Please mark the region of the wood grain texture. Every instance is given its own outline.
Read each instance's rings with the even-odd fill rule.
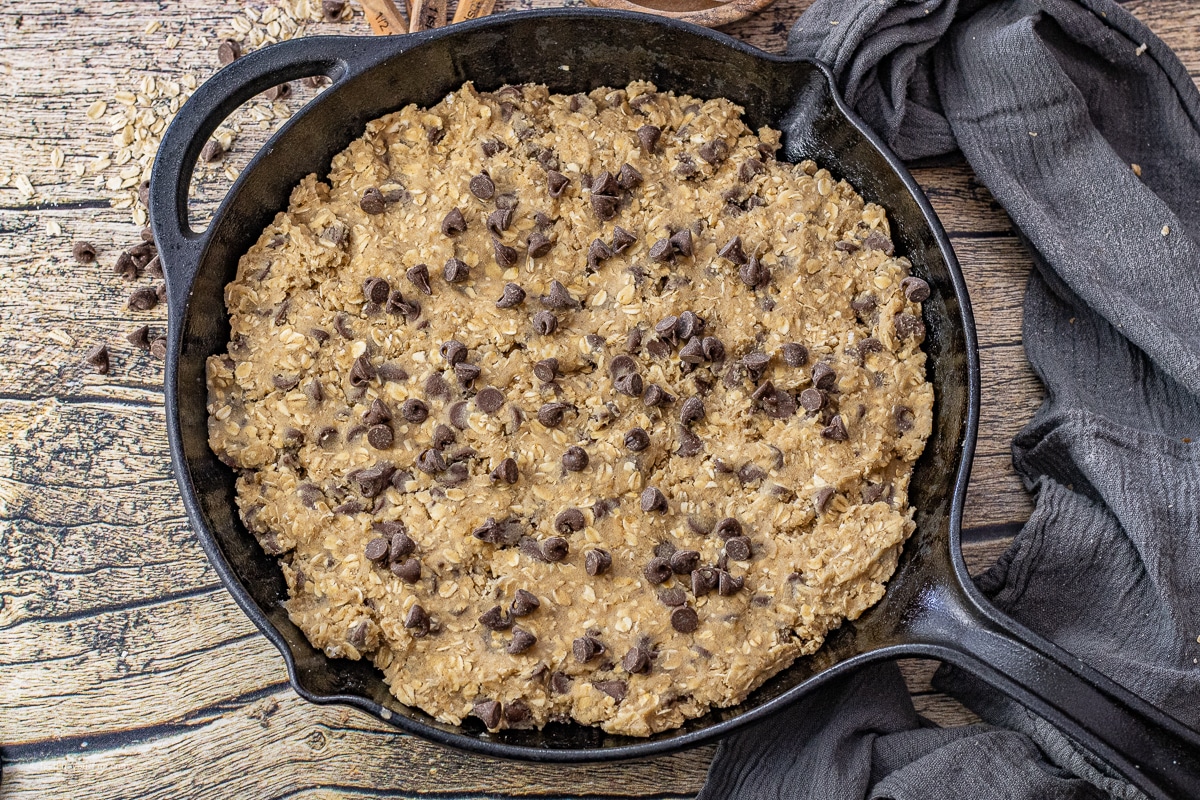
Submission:
[[[24,2],[0,6],[0,172],[27,174],[36,192],[28,199],[11,185],[0,187],[0,681],[0,754],[3,798],[147,798],[622,797],[688,798],[700,787],[713,747],[634,764],[544,768],[469,757],[402,735],[355,711],[307,705],[288,688],[282,660],[223,591],[190,531],[171,476],[164,429],[160,363],[124,342],[124,333],[145,322],[158,334],[166,327],[162,309],[134,315],[124,310],[130,287],[109,274],[115,254],[139,234],[126,211],[110,208],[107,193],[52,166],[52,148],[62,148],[66,170],[110,149],[110,133],[83,117],[87,106],[135,83],[144,72],[173,80],[188,72],[203,80],[216,69],[215,37],[244,4],[236,0]],[[971,291],[981,346],[984,397],[979,444],[966,511],[968,565],[976,573],[995,561],[1032,506],[1011,467],[1010,441],[1042,401],[1042,388],[1024,360],[1020,333],[1021,303],[1030,264],[1005,214],[965,166],[915,171],[953,239]],[[1126,5],[1176,49],[1194,77],[1200,73],[1200,6],[1187,0],[1137,0]],[[226,162],[197,171],[192,213],[203,220],[228,187],[223,166],[241,167],[271,131],[240,111],[241,131]],[[766,50],[781,51],[789,25],[808,0],[779,0],[761,13],[725,30]],[[929,686],[935,664],[908,660],[901,664],[918,710],[941,724],[974,720],[966,710]],[[94,375],[79,362],[85,347],[102,339],[113,351],[110,375]],[[82,268],[69,258],[74,239],[90,239],[102,250],[98,264]],[[362,15],[343,25],[313,25],[309,32],[368,33]],[[555,5],[551,0],[499,0],[498,10]],[[314,91],[298,85],[289,107],[299,108]],[[168,33],[181,37],[177,49],[163,50]],[[164,26],[155,36],[142,32],[152,19]]]

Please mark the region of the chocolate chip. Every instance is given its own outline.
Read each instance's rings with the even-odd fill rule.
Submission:
[[[369,384],[377,375],[377,371],[364,353],[356,359],[353,364],[349,375],[349,379],[352,386],[357,387],[363,387]]]
[[[532,323],[534,331],[540,335],[552,335],[557,329],[558,325],[558,321],[552,312],[544,310],[538,312],[533,316]]]
[[[138,276],[138,269],[132,258],[128,252],[122,252],[118,256],[113,268],[114,274],[127,281],[134,281]]]
[[[846,441],[848,438],[848,433],[842,416],[839,414],[831,418],[829,425],[822,429],[821,433],[822,437],[834,441]]]
[[[427,377],[424,384],[425,393],[431,398],[446,399],[450,398],[450,387],[446,381],[440,373],[434,372]]]
[[[766,476],[766,472],[755,464],[751,462],[747,462],[738,470],[737,475],[740,481],[744,484],[753,483],[760,480]]]
[[[481,368],[476,365],[463,362],[454,365],[454,372],[459,384],[468,388],[481,373]]]
[[[618,194],[619,186],[615,178],[609,171],[605,170],[600,173],[593,181],[590,188],[593,194],[597,194],[614,196]]]
[[[453,236],[467,230],[467,223],[463,214],[459,208],[455,207],[445,217],[441,225],[441,232],[447,236]]]
[[[643,176],[637,169],[626,163],[621,166],[616,177],[616,183],[622,189],[627,190],[631,190],[643,182]]]
[[[399,563],[403,561],[415,551],[416,547],[415,542],[402,530],[395,531],[390,537],[388,557],[390,563]]]
[[[925,335],[926,329],[923,321],[915,315],[904,313],[894,316],[894,325],[897,336],[902,339],[909,338],[920,338]]]
[[[546,427],[551,428],[557,427],[562,422],[564,413],[572,407],[569,404],[561,402],[551,402],[543,405],[539,408],[536,416],[539,422]]]
[[[531,648],[536,644],[537,640],[535,635],[523,629],[518,626],[514,626],[512,630],[512,638],[506,648],[507,653],[513,655],[525,652]],[[523,712],[527,715],[528,711]],[[515,704],[510,704],[510,707]]]
[[[316,437],[318,445],[327,449],[336,443],[338,436],[338,432],[336,428],[330,426],[326,426],[318,430]]]
[[[579,302],[572,297],[568,289],[558,279],[551,282],[549,293],[540,297],[541,303],[549,308],[557,310],[574,309],[580,306]]]
[[[560,537],[550,537],[541,542],[540,549],[543,559],[548,562],[559,562],[565,559],[569,552],[569,546],[566,540]]]
[[[573,678],[562,672],[556,671],[551,673],[549,680],[549,685],[550,689],[553,694],[565,694],[569,692]]]
[[[469,185],[469,189],[472,194],[481,200],[485,201],[491,199],[495,193],[495,185],[493,181],[487,173],[484,172],[470,179]]]
[[[613,251],[601,240],[597,238],[593,240],[588,250],[587,259],[588,266],[593,270],[597,270],[602,262],[613,256]]]
[[[637,130],[636,134],[642,149],[648,154],[653,153],[662,133],[659,127],[652,125],[644,125]]]
[[[394,442],[394,434],[390,426],[385,424],[371,426],[367,432],[367,442],[374,448],[380,450],[390,449]]]
[[[506,616],[500,606],[496,606],[483,613],[478,619],[481,625],[492,631],[500,631],[508,629],[512,625],[512,621]]]
[[[321,6],[323,17],[326,22],[335,22],[340,21],[343,13],[347,4],[345,0],[322,0]]]
[[[493,236],[499,237],[511,224],[514,213],[512,209],[497,209],[487,216],[486,227]]]
[[[654,558],[644,567],[643,574],[647,581],[652,585],[657,585],[666,581],[672,574],[672,569],[667,559],[662,557]]]
[[[503,243],[498,239],[493,239],[492,244],[494,257],[497,264],[504,268],[512,267],[518,262],[519,255],[516,249]],[[447,281],[456,282],[451,280],[448,276]]]
[[[679,318],[673,315],[669,315],[655,324],[654,329],[658,336],[665,340],[669,340],[674,338],[675,333]]]
[[[636,237],[631,233],[619,226],[614,226],[610,254],[615,253],[622,253],[637,241]]]
[[[572,653],[576,661],[581,664],[586,663],[606,652],[603,644],[596,639],[590,636],[583,636],[575,639],[572,644]]]
[[[692,550],[678,550],[669,559],[670,567],[675,574],[682,575],[687,575],[694,571],[699,565],[701,555],[698,551]]]
[[[554,524],[554,529],[559,533],[565,534],[579,531],[585,527],[586,521],[582,512],[576,508],[570,508],[561,512],[556,516]]]
[[[476,407],[485,413],[491,414],[497,411],[504,406],[506,399],[503,393],[499,390],[492,387],[486,387],[477,394],[475,399]]]
[[[618,680],[606,680],[604,681],[595,681],[591,684],[598,690],[614,699],[619,705],[627,695],[627,685],[624,681]]]
[[[540,607],[540,602],[534,594],[524,589],[518,589],[510,606],[510,612],[513,617],[524,617],[531,614]]]
[[[552,249],[554,242],[538,231],[529,235],[526,246],[528,255],[532,258],[539,258],[545,255]]]
[[[680,349],[679,356],[684,363],[695,365],[703,363],[706,359],[701,338],[697,336],[690,339],[684,347]]]
[[[594,549],[587,552],[585,559],[585,569],[590,576],[597,576],[606,572],[610,569],[612,562],[612,557],[607,551],[600,549]]]
[[[470,268],[466,263],[457,258],[450,258],[446,263],[443,270],[443,278],[448,283],[455,284],[463,282],[469,278]],[[497,244],[494,240],[493,244]]]
[[[106,344],[100,343],[88,349],[84,356],[85,362],[89,364],[97,374],[108,374],[110,366],[109,352]]]
[[[869,250],[879,250],[884,252],[888,256],[894,255],[894,246],[892,240],[880,231],[876,230],[870,233],[862,243]]]
[[[691,257],[693,254],[693,239],[691,229],[685,228],[673,234],[668,240],[674,252],[685,257]]]
[[[729,154],[729,146],[723,139],[716,139],[702,145],[698,150],[698,155],[710,164],[717,164],[725,160]]]
[[[381,562],[387,557],[389,550],[389,543],[387,539],[382,537],[377,537],[368,542],[364,550],[364,554],[367,559],[374,562]]]
[[[577,446],[572,446],[567,449],[562,457],[562,462],[563,466],[567,471],[574,472],[579,472],[587,468],[589,461],[588,453],[581,447]]]
[[[360,208],[366,213],[370,215],[375,215],[382,214],[386,208],[386,203],[382,194],[378,188],[374,187],[370,187],[364,191],[359,201]]]
[[[636,646],[628,651],[622,660],[622,666],[625,671],[631,674],[638,674],[648,672],[650,667],[650,654],[644,647]]]
[[[231,63],[242,55],[242,50],[241,46],[237,41],[230,39],[224,39],[219,45],[217,51],[218,62],[222,66],[226,66]]]
[[[686,427],[680,426],[678,436],[680,443],[675,455],[686,458],[697,455],[704,451],[704,445],[702,440],[694,433]]]
[[[674,402],[675,398],[664,390],[657,384],[650,384],[645,390],[642,396],[643,402],[647,407],[656,407],[666,405]]]
[[[624,444],[626,448],[633,452],[641,452],[647,449],[650,444],[650,439],[649,435],[645,429],[641,427],[635,427],[625,434],[624,439]]]
[[[137,328],[126,336],[126,340],[131,344],[141,350],[149,350],[150,346],[149,331],[149,326],[144,325]]]
[[[747,263],[747,258],[743,249],[742,242],[739,236],[734,236],[731,240],[724,245],[718,252],[718,256],[739,265],[743,265]]]
[[[831,391],[836,386],[837,380],[836,372],[826,362],[818,362],[813,368],[811,372],[812,381],[816,388],[826,391]]]
[[[438,450],[443,450],[450,444],[456,440],[456,435],[450,427],[443,424],[438,424],[435,428],[432,437],[432,446]]]
[[[894,421],[899,432],[904,433],[913,429],[915,422],[915,415],[912,409],[903,405],[896,405],[892,412]]]
[[[490,474],[491,480],[498,481],[511,485],[517,483],[519,476],[519,471],[517,463],[515,459],[509,457],[502,460]]]
[[[867,293],[854,298],[850,302],[851,307],[859,317],[864,318],[872,314],[875,310],[877,306],[876,298],[871,294]]]
[[[757,352],[752,352],[743,357],[742,362],[749,374],[752,380],[756,381],[760,379],[770,364],[771,358],[768,354]],[[760,398],[755,397],[756,400]]]
[[[680,422],[686,426],[705,419],[706,412],[704,404],[700,397],[694,396],[684,401],[680,415]]]
[[[641,511],[649,513],[655,512],[662,513],[666,513],[668,509],[668,502],[664,494],[656,487],[648,487],[641,493],[640,500]]]
[[[81,264],[92,264],[96,259],[96,248],[88,241],[81,240],[75,242],[72,249],[72,253],[77,262]]]
[[[705,325],[704,321],[696,314],[692,311],[688,310],[680,314],[676,323],[675,331],[679,339],[683,340],[688,339],[701,334]]]
[[[128,306],[131,310],[138,311],[147,311],[152,309],[158,305],[159,299],[155,289],[147,287],[143,287],[132,292],[128,300]]]
[[[618,198],[614,196],[599,194],[593,192],[590,199],[593,212],[598,219],[605,221],[613,219],[616,215],[619,202]]]
[[[804,365],[808,360],[808,351],[802,344],[788,342],[782,345],[781,350],[782,359],[788,366],[797,367]]]
[[[827,396],[824,391],[811,387],[800,392],[799,401],[801,406],[810,412],[815,412],[824,407],[827,401]]]
[[[452,425],[460,430],[466,430],[469,425],[468,420],[467,401],[458,401],[450,406],[449,411],[449,418]]]
[[[692,607],[684,606],[675,609],[671,614],[670,619],[673,629],[681,633],[692,633],[698,629],[699,623],[699,618],[697,612]]]
[[[380,399],[376,398],[368,410],[363,416],[363,421],[368,425],[377,425],[388,421],[392,419],[392,415],[390,411],[384,403]]]
[[[507,149],[507,147],[502,141],[496,139],[486,140],[480,145],[485,156],[490,158],[496,155],[497,153]]]
[[[635,372],[620,375],[614,379],[613,384],[616,391],[631,397],[637,397],[641,396],[643,387],[643,381],[640,375]]]
[[[703,338],[701,345],[701,349],[704,356],[709,362],[719,362],[724,360],[726,353],[724,345],[717,337],[708,336]]]
[[[405,582],[410,584],[415,583],[419,580],[421,573],[421,565],[419,560],[415,558],[410,558],[406,560],[392,565],[391,570],[393,574],[400,578]]]
[[[650,248],[648,252],[649,259],[659,263],[668,263],[674,260],[674,250],[670,242],[669,238],[664,238],[655,242]]]
[[[443,456],[439,450],[432,448],[427,448],[420,453],[415,462],[418,469],[427,474],[435,475],[445,471],[447,465]]]
[[[729,558],[735,561],[747,561],[751,556],[751,543],[749,538],[744,536],[737,536],[727,540],[725,544],[725,552]]]
[[[547,181],[548,193],[550,197],[555,198],[561,196],[570,182],[566,176],[555,170],[547,170]]]
[[[558,373],[559,363],[556,358],[551,357],[535,363],[533,367],[533,372],[536,378],[544,383],[549,383],[555,380]]]
[[[691,574],[691,586],[694,597],[700,597],[705,595],[717,588],[719,584],[719,577],[716,570],[710,567],[704,567],[694,570]]]
[[[486,700],[474,704],[472,711],[472,715],[481,720],[488,729],[497,729],[501,720],[501,707],[499,703],[493,700]]]
[[[746,160],[739,166],[738,173],[738,179],[744,183],[748,183],[757,175],[765,172],[766,168],[761,160],[751,157]]]
[[[718,593],[723,596],[728,596],[736,593],[744,587],[744,578],[734,576],[724,570],[716,570]]]
[[[756,257],[751,256],[748,261],[739,268],[739,278],[748,288],[762,288],[770,283],[770,269]]]
[[[401,415],[407,422],[419,424],[425,421],[429,415],[429,409],[427,404],[419,399],[413,398],[406,399],[401,407]]]
[[[681,587],[677,586],[669,589],[662,589],[657,594],[658,600],[664,605],[670,608],[682,606],[686,604],[686,595],[684,591]]]
[[[424,264],[419,264],[409,268],[406,272],[406,279],[426,295],[431,295],[432,291],[429,280],[429,275],[428,266]]]

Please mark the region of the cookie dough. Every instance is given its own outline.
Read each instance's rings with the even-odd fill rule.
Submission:
[[[278,556],[290,590],[289,614],[312,642],[332,657],[373,660],[398,699],[447,722],[513,729],[569,719],[640,737],[734,703],[879,599],[913,524],[906,497],[910,473],[931,429],[932,390],[924,377],[922,306],[930,290],[894,252],[884,211],[813,163],[776,162],[778,131],[748,129],[731,101],[672,95],[641,82],[567,97],[530,84],[480,94],[469,83],[428,110],[411,106],[377,120],[334,161],[327,182],[310,174],[241,262],[225,296],[232,327],[228,352],[208,360],[210,446],[238,472],[237,499],[242,518],[267,552]]]

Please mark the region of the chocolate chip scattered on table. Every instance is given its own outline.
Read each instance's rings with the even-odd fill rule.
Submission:
[[[907,482],[931,428],[933,391],[925,379],[921,303],[933,293],[892,245],[885,213],[813,163],[776,162],[778,131],[749,131],[732,103],[671,95],[643,82],[566,97],[529,85],[478,94],[469,84],[428,110],[411,106],[368,124],[365,135],[336,157],[326,179],[311,174],[246,255],[225,294],[232,325],[228,351],[208,361],[210,441],[219,457],[238,470],[237,499],[242,519],[287,578],[291,619],[330,657],[372,660],[399,699],[449,723],[520,729],[564,718],[642,737],[739,701],[771,675],[821,646],[826,632],[877,602],[913,524]]]

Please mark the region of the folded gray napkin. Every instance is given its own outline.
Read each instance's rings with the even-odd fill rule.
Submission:
[[[847,101],[907,160],[961,153],[1012,218],[1036,265],[1026,293],[1023,334],[1027,356],[1046,387],[1048,399],[1013,444],[1014,465],[1037,500],[1035,512],[1003,558],[977,582],[996,606],[1185,723],[1200,729],[1200,272],[1200,95],[1177,57],[1142,24],[1112,0],[816,0],[791,31],[789,51],[831,64]],[[943,666],[934,685],[958,698],[989,724],[937,729],[917,716],[895,665],[884,663],[832,684],[816,696],[722,742],[712,766],[701,800],[737,798],[1085,798],[1142,796],[1037,717],[966,675]]]

